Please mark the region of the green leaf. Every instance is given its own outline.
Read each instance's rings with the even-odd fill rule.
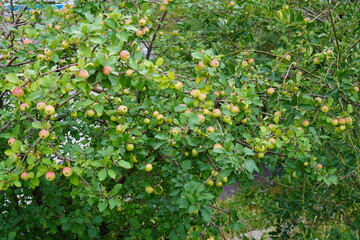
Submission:
[[[163,58],[158,58],[156,62],[156,66],[161,66],[162,65],[164,61]]]
[[[98,174],[99,181],[101,181],[105,180],[107,176],[107,172],[106,169],[103,169],[99,171]]]
[[[120,160],[118,163],[119,166],[126,169],[131,169],[132,167],[131,163],[128,162],[123,160]]]
[[[79,177],[77,175],[73,174],[72,175],[70,178],[70,183],[76,186],[80,183]]]
[[[110,169],[108,169],[108,175],[113,179],[117,178],[116,177],[116,175],[115,171],[114,171]]]
[[[259,170],[258,167],[257,167],[255,162],[252,160],[245,160],[244,163],[245,168],[249,173],[253,173],[255,169],[258,173]]]
[[[14,73],[8,73],[10,74],[6,74],[6,80],[12,83],[16,83],[15,84],[19,82],[19,80],[18,76]]]
[[[15,232],[10,232],[8,235],[7,240],[14,240],[16,236],[17,233]]]
[[[99,211],[102,212],[107,208],[108,204],[108,202],[106,201],[101,201],[103,202],[99,202],[98,207]]]

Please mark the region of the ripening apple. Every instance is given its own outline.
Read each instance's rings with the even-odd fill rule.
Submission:
[[[181,131],[181,129],[179,127],[175,127],[170,131],[172,135],[176,135],[180,133]]]
[[[123,90],[123,94],[128,95],[130,94],[130,90],[127,88]]]
[[[210,110],[207,109],[203,109],[203,114],[207,115],[211,114]]]
[[[87,70],[81,69],[83,70],[81,70],[78,72],[78,76],[84,79],[87,79],[89,76],[89,74]]]
[[[254,59],[252,58],[251,58],[247,60],[249,64],[250,64],[254,63]]]
[[[219,109],[214,109],[212,115],[213,117],[217,118],[221,116],[221,110]]]
[[[214,185],[214,181],[212,179],[208,179],[206,182],[206,185],[210,186],[210,187]]]
[[[276,111],[274,114],[275,117],[280,117],[281,116],[281,112],[280,111]]]
[[[131,77],[134,71],[135,70],[129,69],[125,72],[125,74],[127,77]]]
[[[174,89],[181,90],[183,87],[183,83],[179,81],[177,82],[176,82],[174,86],[176,88]]]
[[[324,113],[330,112],[329,111],[329,107],[325,105],[321,107],[321,111]]]
[[[240,112],[240,108],[239,107],[235,105],[236,106],[232,106],[230,110],[233,114],[236,114]]]
[[[64,167],[62,171],[62,172],[65,177],[69,177],[73,174],[73,170],[69,167]]]
[[[176,30],[172,32],[174,36],[177,36],[178,35],[178,31]]]
[[[165,118],[162,114],[159,114],[156,118],[157,125],[158,124],[162,124],[164,122]]]
[[[312,20],[308,17],[307,17],[303,19],[307,22],[310,22]]]
[[[146,172],[148,172],[152,171],[153,167],[152,164],[148,163],[150,164],[146,164],[145,169]]]
[[[149,194],[152,194],[154,192],[154,188],[150,186],[146,186],[148,187],[145,187],[145,191]]]
[[[305,167],[309,166],[309,162],[305,161],[307,162],[303,162],[305,163],[303,164]]]
[[[41,139],[45,139],[49,137],[50,133],[48,130],[45,129],[41,130],[38,134],[38,135]]]
[[[143,19],[140,19],[138,23],[140,27],[141,26],[145,26],[146,24],[146,20],[142,18]]]
[[[324,168],[323,167],[322,164],[318,163],[320,164],[317,164],[317,168],[320,169]]]
[[[207,134],[211,133],[215,132],[215,131],[214,127],[210,126],[206,129],[206,133],[209,133]]]
[[[353,121],[351,117],[347,117],[345,118],[346,124],[351,124]]]
[[[115,130],[116,130],[117,133],[125,133],[126,129],[121,125],[117,125]]]
[[[235,6],[236,5],[235,1],[230,1],[229,4],[231,7]]]
[[[332,118],[331,123],[333,126],[337,126],[339,123],[338,119],[333,119]]]
[[[310,126],[308,125],[310,124],[308,120],[305,120],[302,122],[302,126],[306,127]]]
[[[203,93],[200,93],[197,98],[201,101],[204,101],[205,100],[207,95]]]
[[[223,121],[228,124],[231,123],[231,117],[227,115],[223,117]]]
[[[272,95],[275,91],[275,89],[271,87],[269,88],[268,88],[266,92],[268,95]]]
[[[144,35],[144,31],[142,29],[138,29],[136,32],[136,36],[138,37],[142,37]]]
[[[118,107],[118,112],[120,115],[124,115],[128,112],[128,108],[124,105],[122,105]]]
[[[85,117],[90,117],[90,118],[94,116],[95,115],[95,111],[91,109],[89,110],[87,110],[85,114],[87,116]]]
[[[165,5],[161,5],[159,8],[160,11],[165,12],[167,8],[166,7]]]
[[[130,53],[128,51],[124,50],[120,52],[120,58],[125,61],[129,59],[130,57]]]
[[[55,108],[51,105],[47,105],[44,109],[45,113],[48,115],[54,115],[56,113]]]
[[[112,70],[113,69],[109,66],[106,66],[102,69],[102,73],[107,76],[110,75],[110,74]]]
[[[353,89],[355,92],[359,92],[359,87],[358,86],[354,86]]]
[[[126,151],[133,151],[134,149],[134,145],[132,144],[127,144],[126,147]]]
[[[154,111],[152,115],[152,117],[156,118],[160,113],[158,111]]]
[[[320,62],[318,58],[316,56],[314,59],[313,57],[313,62],[316,64],[320,64]]]
[[[26,38],[23,40],[23,44],[26,45],[31,44],[34,42],[30,39]]]
[[[29,179],[30,178],[28,173],[27,172],[23,172],[20,176],[21,179],[25,181]]]
[[[143,30],[145,34],[150,32],[150,31],[149,27],[145,27]]]
[[[201,123],[205,122],[206,119],[204,115],[200,114],[198,114],[198,118],[200,122]]]
[[[320,97],[316,97],[315,100],[317,104],[321,104],[322,103],[322,99]]]
[[[205,66],[206,65],[202,62],[204,61],[199,61],[198,65],[200,68],[204,68]]]
[[[214,143],[213,149],[219,148],[223,149],[223,146],[221,144],[217,143],[215,145]]]
[[[13,91],[12,90],[12,95],[13,95],[18,98],[20,98],[24,96],[24,90],[20,87],[15,87]]]
[[[53,55],[53,51],[49,50],[51,49],[45,48],[44,51],[45,56],[48,56],[49,57]]]
[[[248,62],[246,61],[242,61],[242,66],[245,66],[243,67],[248,66]]]
[[[291,56],[288,54],[283,57],[288,61],[292,60],[291,59]]]
[[[340,118],[338,121],[338,123],[342,125],[345,124],[346,124],[346,120],[344,118]]]
[[[38,102],[37,105],[37,110],[40,111],[44,110],[46,105],[44,102]]]
[[[190,95],[194,97],[197,97],[202,93],[198,90],[191,90],[190,93]]]
[[[16,140],[15,138],[11,138],[7,140],[9,141],[7,142],[9,146],[12,146]]]
[[[25,110],[30,108],[29,104],[26,103],[22,103],[20,106],[20,111],[25,112],[23,111],[27,111]]]
[[[48,171],[47,173],[46,171],[45,178],[49,181],[53,181],[54,180],[56,176],[54,172],[52,171]]]
[[[219,62],[217,59],[212,59],[210,62],[210,66],[217,68],[218,68],[220,63]]]

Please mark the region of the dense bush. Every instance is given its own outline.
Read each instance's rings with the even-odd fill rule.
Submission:
[[[278,171],[270,180],[276,185],[276,194],[270,194],[263,203],[268,205],[269,215],[283,238],[310,236],[317,225],[335,219],[355,230],[359,224],[359,138],[359,5],[357,1],[290,1],[248,0],[237,3],[211,0],[117,1],[75,1],[75,5],[61,8],[29,0],[19,11],[11,11],[12,5],[2,6],[0,17],[1,28],[0,57],[0,181],[0,236],[4,239],[51,239],[61,237],[71,239],[197,239],[210,236],[225,238],[248,226],[235,209],[220,209],[216,201],[224,185],[238,182],[245,185],[252,182],[254,171],[262,173],[264,167]],[[302,225],[296,231],[282,232],[282,230]]]

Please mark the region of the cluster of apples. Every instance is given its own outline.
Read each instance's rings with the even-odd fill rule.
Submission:
[[[226,177],[220,177],[219,175],[219,171],[215,170],[213,170],[212,169],[210,178],[208,178],[205,182],[206,185],[210,187],[211,187],[215,184],[219,188],[223,186],[223,183],[227,183],[228,182],[228,178]],[[213,179],[215,179],[215,183],[214,181]]]
[[[29,180],[29,179],[34,177],[34,173],[32,172],[22,172],[20,176],[21,179],[25,181]],[[62,170],[62,174],[66,177],[70,177],[73,173],[73,171],[71,167],[64,167]],[[53,181],[56,177],[56,176],[55,172],[51,171],[49,171],[45,173],[45,179],[49,181]]]
[[[343,117],[339,118],[335,118],[331,120],[331,125],[336,126],[336,131],[339,132],[344,131],[346,128],[346,124],[348,125],[352,124],[353,121],[351,117]]]

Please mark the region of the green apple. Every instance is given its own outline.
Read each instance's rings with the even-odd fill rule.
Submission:
[[[134,149],[134,145],[132,144],[127,144],[126,147],[126,151],[133,151]]]
[[[148,172],[152,171],[153,167],[152,164],[148,163],[150,164],[146,164],[145,169],[146,172]]]

